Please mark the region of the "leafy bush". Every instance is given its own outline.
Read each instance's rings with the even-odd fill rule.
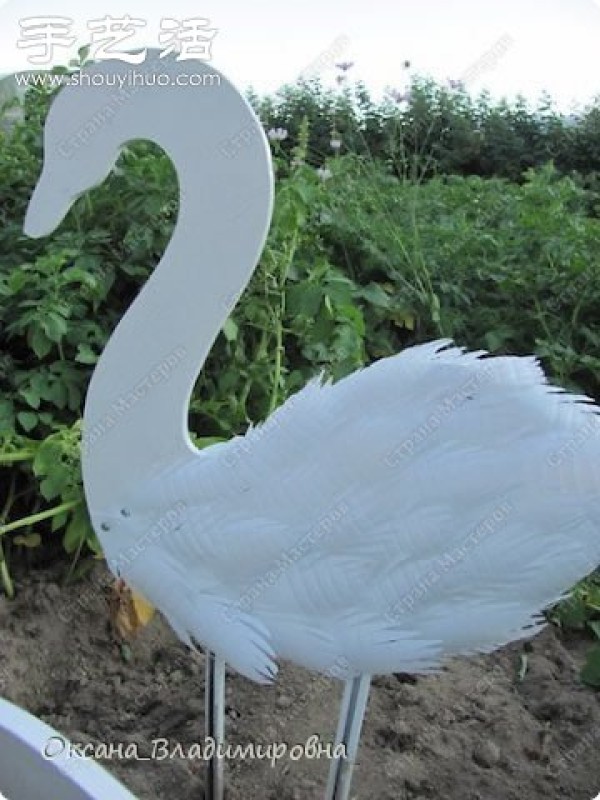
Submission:
[[[418,76],[412,77],[404,91],[392,90],[382,102],[374,102],[364,84],[348,84],[348,74],[340,74],[341,91],[326,89],[314,78],[283,87],[275,95],[263,98],[251,94],[250,99],[267,128],[286,128],[291,134],[287,150],[292,146],[304,119],[308,119],[310,130],[308,149],[310,163],[319,167],[331,154],[331,138],[341,137],[343,153],[353,153],[386,163],[397,177],[430,177],[438,174],[487,177],[502,177],[521,183],[527,169],[541,167],[552,160],[561,174],[577,175],[591,186],[600,172],[600,108],[597,101],[577,115],[564,115],[554,109],[551,98],[545,94],[534,109],[523,99],[494,101],[486,92],[473,98],[458,81],[449,81],[446,86]]]
[[[389,292],[386,312],[371,320],[377,344],[376,356],[396,349],[399,341],[392,334],[398,323],[410,320],[420,340],[439,335],[450,336],[472,347],[484,347],[492,352],[535,353],[544,359],[548,371],[560,383],[599,396],[600,363],[595,322],[600,309],[600,289],[597,264],[600,245],[600,224],[586,216],[587,194],[571,178],[561,177],[552,166],[528,172],[523,186],[500,179],[438,177],[421,184],[405,181],[399,185],[384,169],[351,157],[340,159],[328,198],[329,215],[322,234],[335,264],[344,261],[346,273],[359,283],[372,282]]]

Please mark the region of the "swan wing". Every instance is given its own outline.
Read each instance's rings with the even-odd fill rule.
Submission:
[[[316,379],[244,436],[210,448],[160,476],[152,494],[159,509],[177,500],[185,504],[185,522],[161,538],[161,553],[178,567],[185,592],[196,592],[198,615],[212,603],[223,607],[202,639],[217,651],[227,614],[237,627],[228,661],[245,674],[272,676],[275,652],[322,671],[342,662],[350,672],[433,669],[444,655],[488,649],[527,633],[540,622],[539,609],[560,598],[570,586],[600,562],[600,458],[597,408],[587,399],[550,387],[536,359],[468,353],[443,340],[412,348],[375,363],[332,385]],[[235,651],[254,653],[250,672]],[[173,616],[183,617],[192,600],[187,595]]]

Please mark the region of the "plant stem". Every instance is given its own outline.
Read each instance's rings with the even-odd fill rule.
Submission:
[[[23,450],[12,453],[6,453],[0,454],[0,464],[8,464],[23,461],[31,460],[34,456],[34,451],[30,450]]]
[[[283,325],[281,316],[278,316],[276,328],[276,341],[275,364],[275,370],[271,395],[268,411],[268,414],[271,414],[277,406],[279,384],[281,377],[281,373],[283,357]]]
[[[3,546],[0,538],[0,578],[6,594],[9,599],[14,599],[14,586],[8,568],[6,561]],[[7,519],[15,497],[15,477],[13,474],[11,481],[5,504],[0,517],[2,523]]]
[[[14,590],[14,586],[6,563],[2,546],[0,541],[0,578],[6,594],[9,599],[13,599],[15,594]]]
[[[26,526],[31,525],[58,515],[74,508],[81,504],[82,500],[76,500],[63,503],[51,509],[22,518],[6,525],[0,526],[0,537],[5,534],[12,531]]]
[[[68,583],[79,560],[83,546],[85,540],[82,538],[79,543],[64,580],[64,584]]]
[[[538,313],[538,318],[543,329],[549,341],[553,341],[554,337],[547,324],[543,311],[537,298],[534,299],[536,310]]]
[[[279,394],[279,386],[281,378],[284,351],[283,342],[283,320],[285,315],[286,303],[285,286],[289,269],[293,261],[298,243],[299,235],[298,229],[295,229],[291,242],[282,270],[279,283],[280,299],[279,308],[277,312],[277,319],[275,335],[276,339],[275,370],[271,397],[269,405],[268,414],[271,414],[277,406]]]

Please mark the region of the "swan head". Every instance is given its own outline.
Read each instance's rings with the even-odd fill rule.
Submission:
[[[47,115],[44,131],[44,158],[42,171],[29,203],[24,223],[24,234],[34,238],[49,235],[62,221],[76,200],[90,189],[104,182],[116,164],[123,145],[135,137],[134,122],[139,115],[137,91],[116,80],[125,78],[128,65],[110,60],[88,65],[63,86],[54,99]],[[156,68],[152,57],[144,67],[149,71]]]
[[[79,137],[71,114],[72,98],[69,87],[65,87],[57,97],[48,113],[44,138],[44,159],[42,171],[28,206],[23,227],[25,235],[34,238],[46,236],[53,232],[63,220],[76,200],[90,189],[104,182],[116,164],[120,151],[120,145],[99,131],[97,136],[90,135],[90,140],[86,142],[80,130]]]

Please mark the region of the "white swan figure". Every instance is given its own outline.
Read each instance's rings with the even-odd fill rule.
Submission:
[[[272,173],[268,143],[249,105],[223,76],[211,85],[141,86],[121,90],[106,84],[109,76],[130,71],[122,62],[105,62],[85,68],[97,85],[65,87],[54,101],[46,122],[44,167],[27,212],[25,231],[32,236],[47,235],[59,224],[77,196],[108,176],[123,144],[140,137],[156,141],[171,158],[179,175],[181,200],[177,228],[159,266],[114,332],[94,372],[86,401],[83,465],[86,496],[92,520],[111,567],[159,608],[185,643],[199,642],[250,680],[273,681],[281,658],[347,681],[337,740],[348,743],[349,758],[332,766],[327,797],[346,798],[371,675],[394,671],[429,672],[452,654],[483,652],[530,633],[543,621],[539,610],[555,601],[600,561],[600,447],[597,406],[549,385],[535,358],[486,357],[484,352],[467,353],[445,340],[418,346],[373,364],[332,385],[316,379],[245,436],[197,452],[186,431],[191,389],[212,344],[258,261],[272,212]],[[159,71],[175,84],[191,64],[151,54],[135,71],[150,76]],[[218,75],[213,67],[194,62],[195,74]]]

